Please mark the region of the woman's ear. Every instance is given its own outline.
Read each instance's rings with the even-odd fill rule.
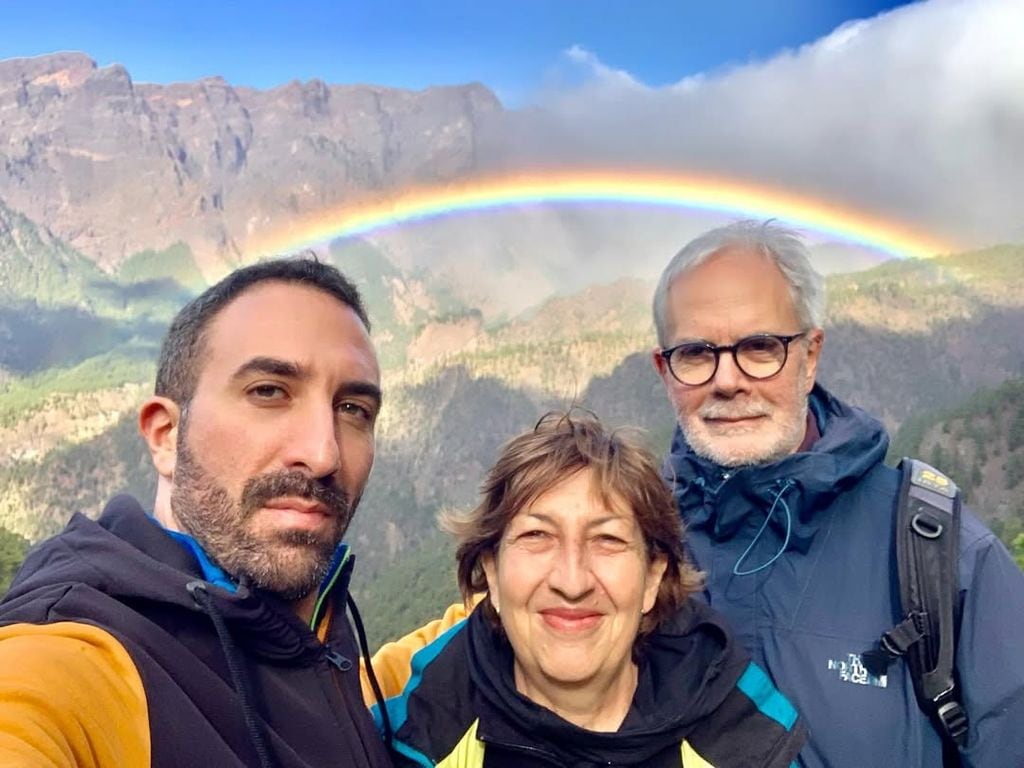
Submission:
[[[166,397],[153,396],[147,399],[140,408],[138,423],[140,432],[148,447],[153,465],[160,476],[168,480],[172,479],[176,464],[177,435],[182,411],[176,402]]]
[[[496,613],[500,613],[500,592],[498,588],[497,569],[495,556],[493,552],[488,552],[481,557],[481,564],[486,580],[491,604]]]
[[[651,561],[648,566],[644,591],[642,607],[642,613],[646,614],[654,607],[663,577],[667,568],[667,556],[663,553],[658,553]]]

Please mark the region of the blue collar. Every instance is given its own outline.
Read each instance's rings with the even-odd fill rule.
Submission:
[[[164,530],[188,552],[192,555],[198,564],[205,580],[233,594],[237,592],[237,583],[220,567],[212,561],[198,542],[190,535],[164,527]]]

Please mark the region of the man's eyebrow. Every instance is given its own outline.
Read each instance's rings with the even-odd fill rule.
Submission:
[[[295,379],[303,379],[308,373],[303,367],[294,362],[276,358],[259,356],[252,358],[238,367],[232,375],[232,379],[237,380],[252,374],[266,374]]]
[[[670,347],[685,344],[712,344],[708,339],[700,337],[686,337],[684,338],[680,338],[669,345]]]

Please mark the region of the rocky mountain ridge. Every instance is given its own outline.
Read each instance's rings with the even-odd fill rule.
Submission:
[[[0,61],[0,200],[37,222],[44,222],[56,235],[106,269],[147,248],[163,249],[181,240],[191,248],[204,272],[216,275],[261,237],[292,219],[374,191],[396,186],[447,180],[474,169],[480,124],[502,109],[493,93],[480,84],[432,88],[417,92],[372,86],[329,85],[317,80],[294,82],[267,90],[231,86],[220,77],[169,85],[135,83],[126,69],[118,64],[101,67],[83,53],[60,54]]]

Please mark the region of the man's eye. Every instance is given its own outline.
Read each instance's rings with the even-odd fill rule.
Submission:
[[[781,346],[776,339],[769,337],[752,337],[742,340],[739,344],[741,351],[753,353],[769,353],[774,352]]]
[[[287,393],[281,386],[272,384],[260,384],[249,389],[249,394],[260,400],[279,400],[284,398]]]
[[[704,344],[689,344],[678,347],[674,353],[677,359],[684,361],[695,360],[701,360],[712,355],[709,349]]]
[[[366,421],[373,421],[375,414],[368,407],[357,402],[349,401],[345,401],[340,403],[336,406],[336,410],[343,415],[349,416]]]

